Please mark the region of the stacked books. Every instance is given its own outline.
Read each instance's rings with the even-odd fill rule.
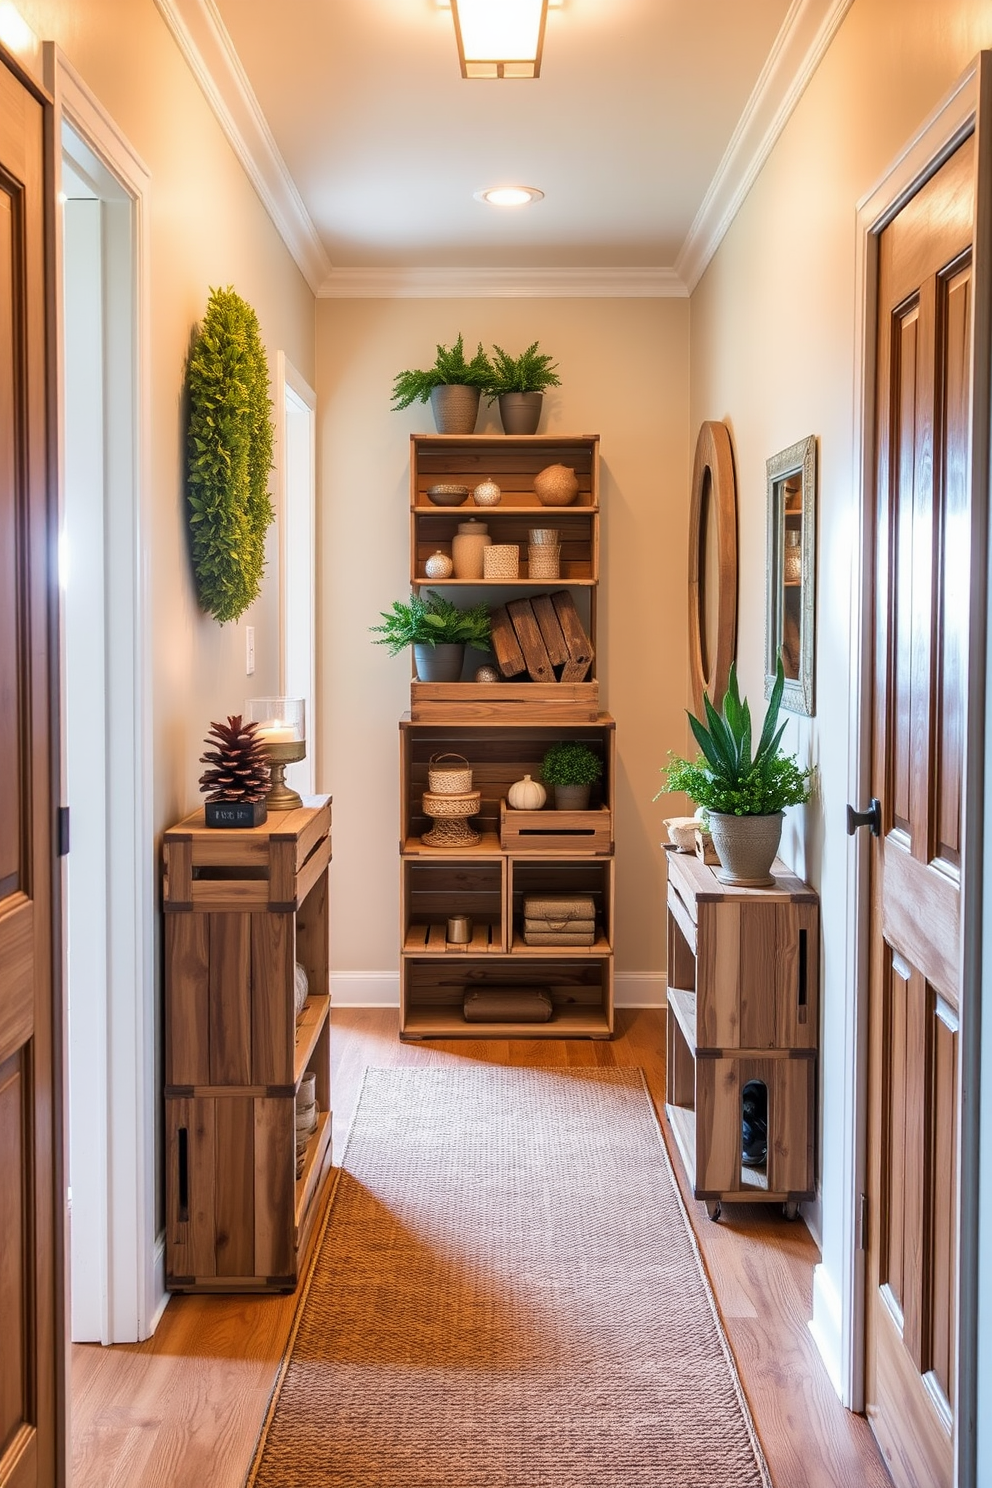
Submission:
[[[596,942],[595,916],[595,904],[592,897],[583,895],[553,896],[525,896],[523,938],[527,945],[538,946],[545,945],[590,947]]]

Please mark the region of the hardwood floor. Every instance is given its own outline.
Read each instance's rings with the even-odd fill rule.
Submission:
[[[293,1315],[294,1297],[175,1297],[152,1340],[133,1346],[75,1346],[72,1367],[73,1488],[241,1488]],[[683,1186],[683,1192],[772,1473],[774,1488],[890,1488],[890,1482],[865,1420],[844,1410],[838,1403],[808,1332],[813,1267],[819,1255],[804,1225],[784,1222],[777,1208],[727,1205],[722,1222],[713,1224]],[[393,1010],[336,1008],[332,1015],[332,1078],[335,1163],[341,1161],[365,1067],[464,1062],[549,1066],[640,1065],[659,1111],[664,1103],[664,1022],[656,1010],[621,1010],[614,1041],[451,1041],[401,1045]]]

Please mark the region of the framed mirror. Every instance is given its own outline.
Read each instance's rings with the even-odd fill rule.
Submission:
[[[736,652],[738,565],[736,483],[730,435],[726,424],[709,420],[701,425],[695,450],[690,508],[688,574],[690,682],[694,714],[702,718],[704,690],[719,708]]]
[[[816,479],[816,438],[812,435],[767,460],[767,561],[765,698],[769,697],[774,683],[777,657],[782,657],[785,680],[782,708],[810,717],[814,712]]]

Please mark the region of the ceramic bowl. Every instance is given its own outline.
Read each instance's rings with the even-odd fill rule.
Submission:
[[[427,489],[426,493],[429,501],[438,506],[457,506],[462,504],[468,499],[469,489],[466,485],[450,484],[435,484]]]

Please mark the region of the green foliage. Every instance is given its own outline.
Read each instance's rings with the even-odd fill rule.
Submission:
[[[575,741],[560,741],[550,746],[542,760],[541,775],[545,783],[558,786],[581,785],[591,785],[602,775],[602,760],[585,744]]]
[[[435,387],[442,385],[461,385],[485,389],[491,380],[493,370],[480,342],[470,362],[465,360],[462,333],[451,348],[438,344],[436,348],[436,359],[433,367],[425,370],[405,370],[395,377],[392,395],[392,406],[395,411],[402,410],[416,400],[426,403]]]
[[[757,749],[751,757],[752,727],[748,703],[740,698],[735,666],[731,667],[729,682],[720,714],[713,706],[708,696],[704,693],[705,723],[689,713],[690,726],[702,753],[694,763],[670,752],[664,790],[684,792],[698,805],[718,813],[740,815],[768,815],[809,800],[812,770],[800,768],[795,756],[782,755],[779,748],[785,725],[777,726],[784,686],[784,671],[779,658],[773,688]]]
[[[548,387],[561,385],[552,356],[538,353],[538,344],[536,340],[517,358],[510,357],[500,346],[494,344],[493,350],[495,354],[492,363],[492,374],[485,387],[485,393],[490,403],[504,393],[544,392]]]
[[[192,557],[200,605],[220,621],[235,620],[258,598],[264,566],[265,531],[275,516],[268,493],[268,476],[272,463],[273,432],[267,361],[255,311],[232,290],[213,289],[188,362],[187,494],[191,532]]]
[[[488,649],[490,637],[489,609],[483,602],[465,610],[460,610],[449,600],[432,591],[427,591],[425,596],[411,593],[409,603],[394,601],[389,612],[380,612],[385,624],[369,627],[377,635],[373,643],[387,646],[391,655],[397,655],[409,645],[466,644],[481,650]]]

